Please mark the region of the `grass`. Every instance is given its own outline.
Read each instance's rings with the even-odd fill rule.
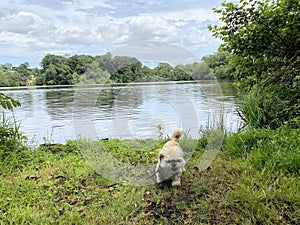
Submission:
[[[299,142],[297,136],[300,130],[283,127],[275,131],[265,129],[259,130],[250,130],[237,134],[227,135],[221,151],[208,169],[201,171],[197,167],[203,154],[209,132],[205,132],[199,140],[182,140],[181,144],[189,153],[189,159],[187,163],[187,171],[182,178],[182,187],[172,188],[169,183],[158,185],[138,186],[127,183],[116,183],[95,172],[94,164],[90,165],[79,147],[82,143],[94,150],[98,146],[103,146],[109,154],[123,163],[134,165],[144,165],[156,163],[156,153],[155,149],[162,146],[165,140],[137,140],[122,142],[116,139],[96,142],[83,141],[83,142],[70,141],[65,145],[44,145],[23,157],[22,162],[28,157],[27,163],[22,166],[3,165],[0,175],[0,224],[178,224],[300,224],[300,188]]]

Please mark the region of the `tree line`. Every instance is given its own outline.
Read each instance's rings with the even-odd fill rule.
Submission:
[[[200,80],[214,79],[214,75],[212,71],[204,61],[191,64],[171,66],[170,64],[163,62],[159,63],[156,67],[152,68],[142,64],[139,60],[133,57],[123,56],[118,56],[112,57],[111,53],[107,53],[99,56],[82,55],[66,56],[47,54],[42,60],[40,64],[42,68],[29,68],[29,62],[23,63],[16,67],[9,63],[0,65],[0,86],[4,87],[15,86],[42,85],[62,85],[85,84],[121,83],[138,82],[167,81],[177,81]]]

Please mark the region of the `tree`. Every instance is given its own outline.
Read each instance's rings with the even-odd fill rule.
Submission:
[[[12,72],[4,68],[3,69],[3,65],[1,65],[0,70],[0,87],[5,87],[10,86],[10,76],[12,73]]]
[[[160,64],[154,68],[154,74],[159,77],[161,77],[164,81],[168,81],[173,80],[174,77],[172,77],[173,70],[172,66],[165,62],[160,62],[162,63],[158,63]]]
[[[107,71],[103,71],[100,66],[98,61],[93,61],[95,62],[91,63],[85,73],[81,76],[79,84],[104,84],[109,82],[110,80],[110,75]]]
[[[240,0],[239,4],[228,3],[224,2],[221,9],[214,9],[215,12],[221,14],[220,19],[224,25],[216,26],[208,26],[214,36],[220,38],[223,42],[220,48],[221,51],[226,51],[233,54],[234,58],[233,65],[235,69],[233,73],[235,78],[240,79],[235,85],[245,97],[242,112],[247,123],[259,127],[268,127],[275,128],[286,122],[299,125],[300,117],[300,79],[299,75],[300,63],[300,4],[298,0]],[[251,111],[254,107],[260,110]],[[252,107],[247,107],[251,102]]]
[[[192,80],[190,79],[197,80],[206,80],[213,79],[215,78],[213,73],[212,72],[212,71],[205,62],[195,62],[191,64],[181,65],[180,64],[180,68],[186,72],[189,77],[186,77],[185,80]],[[175,69],[177,67],[176,65]]]
[[[233,62],[234,58],[232,54],[226,51],[219,51],[215,53],[207,56],[204,56],[202,59],[210,69],[212,69],[214,76],[220,79],[234,79],[233,75],[235,71],[235,67],[232,64],[232,60]]]
[[[0,67],[2,69],[6,71],[12,71],[13,65],[10,63],[4,63],[6,64],[2,64]]]
[[[42,67],[41,75],[45,78],[40,80],[44,80],[45,83],[42,84],[53,85],[60,85],[75,84],[76,80],[76,78],[72,72],[70,67],[68,64],[68,60],[64,57],[55,55],[47,54],[43,59],[41,63]]]
[[[31,69],[29,69],[29,64],[30,63],[26,62],[21,64],[17,67],[13,67],[13,71],[15,72],[17,77],[18,77],[19,84],[20,86],[24,86],[28,84],[30,79],[31,79],[30,74],[31,76]]]
[[[96,59],[94,60],[97,60],[101,69],[105,71],[105,70],[109,72],[110,75],[111,73],[111,75],[116,73],[117,71],[117,69],[115,67],[115,63],[113,57],[112,59],[112,54],[109,52],[105,54],[100,56],[96,56]]]
[[[158,80],[156,76],[154,74],[153,69],[149,68],[149,67],[144,65],[144,67],[143,65],[139,72],[139,76],[137,80],[135,81],[144,82],[153,82]]]
[[[172,80],[177,81],[183,81],[192,80],[192,75],[190,74],[179,66],[175,66],[172,72],[173,75],[171,76],[172,78]]]
[[[95,59],[94,57],[87,55],[75,55],[70,57],[69,57],[67,61],[71,71],[72,71],[73,74],[77,74],[79,76],[85,73],[90,65]]]
[[[120,83],[126,83],[130,82],[135,81],[136,77],[137,73],[138,74],[142,67],[142,65],[140,61],[134,57],[122,56],[115,56],[113,60],[113,66],[115,73],[114,71],[111,75],[111,79],[115,82]]]

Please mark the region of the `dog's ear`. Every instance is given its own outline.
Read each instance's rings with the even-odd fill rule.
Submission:
[[[159,154],[159,159],[162,160],[163,160],[164,156],[163,154]]]

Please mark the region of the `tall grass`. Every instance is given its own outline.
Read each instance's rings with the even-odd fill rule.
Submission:
[[[266,170],[276,172],[281,172],[287,174],[293,174],[300,175],[300,140],[299,138],[300,128],[292,128],[288,125],[284,125],[275,130],[268,128],[257,129],[252,127],[248,127],[247,130],[241,133],[236,133],[226,138],[226,141],[224,147],[228,156],[232,158],[241,158],[248,162],[251,166],[261,170]]]
[[[27,140],[27,137],[23,135],[20,129],[20,124],[16,122],[15,118],[8,119],[4,113],[0,116],[0,167],[2,172],[4,168],[20,168],[30,160],[31,153],[25,144]]]
[[[255,87],[248,93],[242,96],[243,101],[241,103],[241,113],[242,117],[247,125],[257,128],[268,128],[275,129],[287,123],[294,127],[299,127],[300,125],[299,101],[287,99],[287,96],[290,95],[290,90],[283,88],[281,89],[275,86],[260,88],[262,87]],[[291,99],[295,98],[293,95]]]

